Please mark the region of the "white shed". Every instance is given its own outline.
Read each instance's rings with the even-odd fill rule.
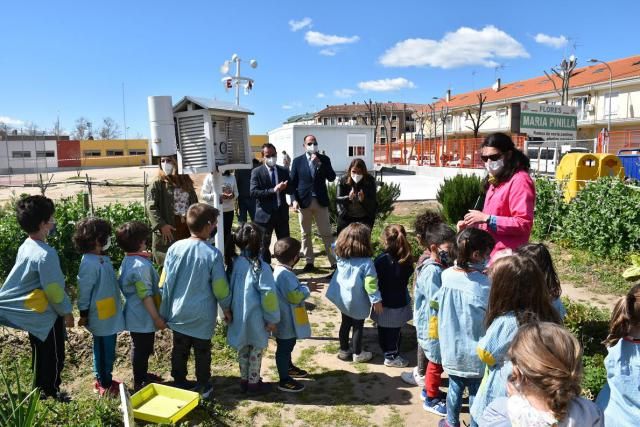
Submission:
[[[290,123],[268,132],[269,142],[275,146],[279,155],[278,162],[282,163],[281,152],[284,150],[293,158],[304,153],[303,142],[305,136],[311,134],[315,136],[318,142],[318,150],[330,157],[334,170],[339,173],[345,171],[352,160],[356,158],[363,159],[369,170],[373,170],[373,136],[374,130],[373,126],[339,126],[313,125]]]

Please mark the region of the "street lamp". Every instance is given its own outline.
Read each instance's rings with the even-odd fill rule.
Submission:
[[[609,134],[611,130],[611,116],[612,112],[611,108],[612,88],[612,70],[608,63],[594,58],[588,60],[588,62],[593,63],[600,63],[602,64],[608,69],[609,73],[609,101],[608,99],[609,106],[608,110],[609,110],[608,116],[607,129]]]
[[[242,60],[235,52],[230,59],[225,61],[220,68],[220,72],[226,75],[221,79],[226,89],[227,90],[235,87],[235,91],[236,105],[240,105],[239,98],[240,100],[240,86],[244,81],[244,92],[246,96],[253,88],[254,80],[250,78],[240,76],[240,64]],[[230,65],[233,61],[236,65],[236,71],[234,76],[229,76]],[[249,60],[250,67],[255,69],[258,65],[256,59]]]

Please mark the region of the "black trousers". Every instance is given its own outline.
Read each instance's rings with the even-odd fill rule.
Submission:
[[[419,375],[423,377],[427,374],[426,373],[428,361],[425,354],[423,349],[418,344],[417,349],[417,369],[418,375]]]
[[[378,326],[378,332],[379,344],[383,353],[384,353],[385,359],[393,359],[399,355],[400,338],[401,336],[400,334],[401,328],[390,328]]]
[[[185,382],[187,375],[187,364],[191,351],[192,346],[194,350],[196,378],[199,385],[204,385],[209,382],[211,375],[210,367],[211,363],[211,340],[200,339],[173,331],[173,345],[171,359],[172,368],[171,374],[176,383]]]
[[[257,225],[261,227],[263,235],[262,236],[262,241],[261,254],[263,259],[267,264],[271,264],[271,254],[270,250],[271,238],[274,231],[277,239],[291,236],[290,235],[288,207],[285,203],[285,206],[281,206],[278,211],[271,215],[270,220],[266,223],[257,223]]]
[[[32,370],[35,366],[35,384],[45,395],[55,397],[59,391],[61,383],[61,373],[64,367],[65,353],[65,344],[64,340],[65,336],[63,317],[59,316],[55,322],[45,341],[42,341],[33,335],[29,333],[32,355]]]
[[[130,333],[132,340],[132,348],[131,359],[133,368],[134,388],[138,388],[147,382],[148,362],[149,358],[153,352],[155,337],[155,333],[140,333],[132,332]]]
[[[374,224],[375,217],[366,217],[358,218],[346,216],[343,217],[339,216],[337,218],[337,234],[339,235],[342,230],[352,223],[359,222],[364,224],[368,226],[372,229]]]
[[[354,319],[341,312],[342,320],[339,331],[339,335],[340,349],[343,351],[351,351],[355,354],[360,354],[362,350],[362,340],[364,325],[364,319]],[[349,335],[353,328],[352,343],[352,347],[349,346]]]

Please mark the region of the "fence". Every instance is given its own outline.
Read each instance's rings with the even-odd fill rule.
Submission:
[[[617,154],[620,149],[636,148],[640,147],[640,130],[626,130],[624,131],[614,131],[610,132],[609,137],[609,141],[608,148],[607,152],[611,154]]]
[[[412,164],[422,166],[453,167],[462,168],[484,168],[480,155],[480,147],[485,138],[449,138],[443,141],[440,137],[436,139],[410,140],[403,142],[396,142],[388,144],[374,144],[374,163],[379,164],[407,165]],[[526,137],[522,136],[513,136],[514,142],[519,149],[524,149]]]

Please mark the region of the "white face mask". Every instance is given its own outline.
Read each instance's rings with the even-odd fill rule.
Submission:
[[[363,176],[362,174],[356,174],[352,173],[351,176],[352,180],[356,183],[358,183],[362,180]]]
[[[265,162],[267,166],[272,167],[273,167],[276,165],[277,161],[277,156],[272,156],[274,157],[269,157],[265,158]]]
[[[307,153],[313,154],[317,152],[317,144],[313,144],[311,145],[306,145],[306,149]]]
[[[504,161],[501,157],[499,160],[493,161],[489,160],[489,161],[485,163],[485,167],[490,174],[495,176],[504,166]]]
[[[106,244],[102,247],[102,251],[104,251],[108,250],[111,245],[111,237],[110,235],[107,239],[107,240]]]
[[[168,162],[165,162],[161,164],[162,169],[166,175],[170,175],[173,173],[174,169],[174,167],[172,163]]]
[[[550,427],[554,425],[558,422],[550,413],[538,410],[532,406],[526,398],[519,394],[514,394],[508,398],[507,405],[507,411],[512,427]]]

